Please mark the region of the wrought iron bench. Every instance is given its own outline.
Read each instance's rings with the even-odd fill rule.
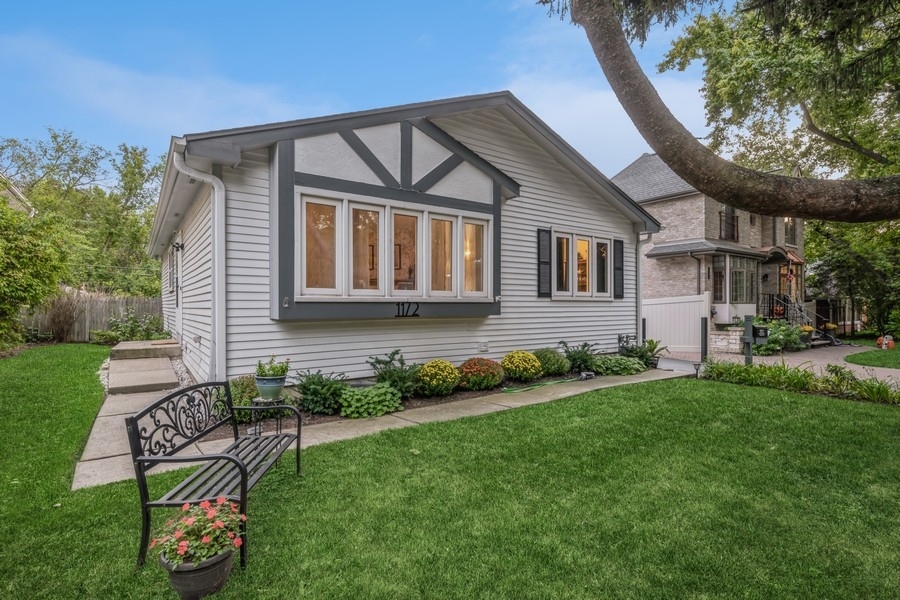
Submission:
[[[292,406],[233,406],[229,382],[212,382],[198,384],[175,391],[126,419],[126,426],[142,508],[142,533],[137,563],[140,567],[145,561],[150,535],[150,509],[158,507],[169,507],[215,499],[222,496],[239,504],[241,513],[247,514],[247,493],[293,443],[296,449],[296,473],[300,475],[300,411]],[[297,419],[297,434],[277,432],[273,435],[239,435],[235,411],[268,411],[272,410],[293,412]],[[202,463],[188,477],[158,499],[152,500],[146,474],[157,465],[173,463]],[[230,425],[234,441],[220,453],[206,455],[193,452],[180,453],[220,427]],[[241,566],[245,565],[247,558],[246,526],[241,534],[243,542],[240,548]]]

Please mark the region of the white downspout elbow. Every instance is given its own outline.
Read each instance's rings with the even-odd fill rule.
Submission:
[[[189,166],[185,162],[184,151],[174,150],[173,155],[173,164],[178,171],[190,177],[211,185],[213,191],[211,199],[211,259],[212,263],[211,284],[211,353],[209,371],[209,381],[217,381],[226,379],[226,353],[225,312],[226,308],[225,285],[225,186],[221,179],[213,175]]]

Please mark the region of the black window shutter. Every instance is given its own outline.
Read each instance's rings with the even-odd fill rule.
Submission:
[[[551,230],[547,229],[537,229],[537,256],[538,254],[537,268],[538,282],[537,280],[538,297],[552,297],[551,260]]]
[[[614,266],[613,277],[613,296],[616,300],[624,298],[624,244],[623,240],[613,240],[613,262]]]

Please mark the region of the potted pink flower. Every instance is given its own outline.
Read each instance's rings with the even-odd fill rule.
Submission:
[[[240,548],[243,543],[241,533],[246,516],[240,513],[237,504],[229,501],[224,497],[219,497],[215,503],[204,501],[196,505],[185,503],[177,517],[169,520],[155,538],[151,540],[149,548],[160,548],[160,565],[168,570],[170,581],[182,599],[196,599],[215,593],[224,587],[232,568],[234,551]]]

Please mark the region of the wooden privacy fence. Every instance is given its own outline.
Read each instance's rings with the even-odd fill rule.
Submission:
[[[111,317],[122,318],[130,309],[137,318],[149,314],[162,315],[161,298],[124,297],[117,297],[84,295],[81,299],[80,312],[76,318],[74,326],[66,339],[67,342],[90,342],[90,330],[105,330],[109,328],[109,321]],[[39,335],[51,333],[47,311],[42,308],[31,314],[22,314],[21,323],[26,331],[33,331]]]

